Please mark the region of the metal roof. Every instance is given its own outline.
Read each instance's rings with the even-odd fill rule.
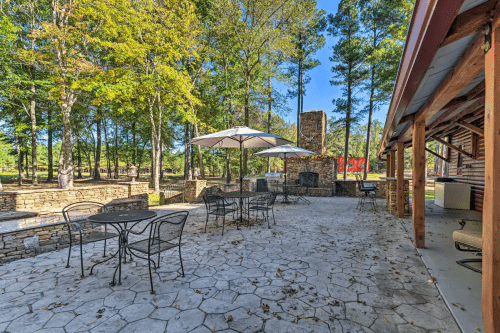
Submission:
[[[401,119],[405,116],[417,113],[426,103],[453,68],[476,37],[478,33],[474,33],[447,45],[433,49],[426,49],[427,45],[424,43],[425,35],[432,35],[431,22],[439,20],[445,11],[435,12],[438,5],[446,4],[447,0],[435,0],[434,7],[430,5],[423,9],[421,3],[417,0],[409,29],[407,43],[411,42],[410,34],[422,33],[422,45],[418,45],[418,41],[412,41],[415,45],[405,46],[390,106],[379,151],[380,154],[394,144],[388,140],[399,136],[406,127],[406,123],[400,123]],[[419,57],[424,53],[436,52],[425,72],[413,94],[409,96],[409,102],[405,103],[404,99],[408,94],[408,86],[412,79],[412,74],[417,81],[420,74],[411,72],[412,68],[402,68],[409,58],[414,60],[413,67],[418,63]],[[450,99],[463,96],[484,80],[484,70],[458,94],[450,97]],[[454,17],[488,1],[486,0],[465,0]],[[451,118],[474,102],[470,101],[455,110],[447,119]],[[418,11],[425,11],[426,15],[430,17],[428,21],[418,22],[418,16],[424,15]],[[441,110],[427,121],[427,125],[439,117],[446,110]],[[453,21],[448,18],[446,22],[448,31]],[[404,74],[400,72],[407,70]]]

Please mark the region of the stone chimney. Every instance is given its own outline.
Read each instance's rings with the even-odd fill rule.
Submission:
[[[327,120],[326,115],[324,111],[308,111],[300,114],[300,148],[312,151],[320,155],[326,154],[326,128]]]

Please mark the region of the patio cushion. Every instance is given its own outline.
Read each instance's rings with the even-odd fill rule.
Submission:
[[[464,230],[457,230],[453,232],[453,239],[454,241],[480,249],[482,249],[482,231]]]

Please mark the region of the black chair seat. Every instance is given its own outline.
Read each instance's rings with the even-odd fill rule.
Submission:
[[[159,253],[175,247],[179,245],[166,241],[162,241],[157,239],[153,239],[151,243],[150,253],[151,255]],[[149,240],[150,239],[146,239],[142,240],[131,243],[128,244],[128,248],[138,251],[145,254],[148,254]]]
[[[231,208],[218,208],[209,212],[213,215],[218,215],[220,216],[232,213],[237,211],[237,209]]]
[[[117,237],[120,235],[116,233],[107,232],[107,233],[96,231],[96,232],[92,232],[84,235],[82,239],[82,243],[86,244],[89,243],[105,240]]]

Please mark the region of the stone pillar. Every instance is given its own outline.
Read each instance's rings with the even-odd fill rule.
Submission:
[[[396,179],[392,180],[387,180],[387,209],[390,214],[395,216],[399,216],[397,201],[397,180]],[[404,210],[403,211],[403,216],[409,216],[409,180],[404,180],[403,197]]]
[[[324,111],[308,111],[300,114],[300,148],[312,151],[320,155],[324,155],[326,152],[326,133],[327,119],[326,115]]]
[[[147,182],[121,182],[120,185],[124,185],[128,186],[128,198],[141,199],[143,202],[141,206],[145,209],[149,208],[148,207],[149,197],[149,183]]]
[[[243,187],[243,192],[251,192],[252,190],[252,184],[256,182],[256,179],[254,179],[244,178],[242,183]]]
[[[186,180],[185,183],[185,201],[189,203],[194,203],[199,201],[200,199],[200,195],[203,190],[206,186],[207,182],[206,180]]]

